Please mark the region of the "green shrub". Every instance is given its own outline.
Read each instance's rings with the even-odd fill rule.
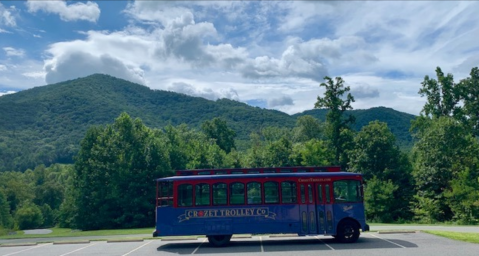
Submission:
[[[26,202],[16,211],[15,216],[15,227],[21,230],[28,229],[40,228],[43,223],[44,219],[41,211],[39,207],[36,205],[30,202]]]

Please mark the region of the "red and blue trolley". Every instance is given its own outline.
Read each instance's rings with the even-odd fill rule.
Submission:
[[[210,243],[216,246],[221,246],[228,243],[233,234],[256,234],[295,233],[301,236],[308,235],[332,235],[342,242],[354,242],[358,239],[361,229],[366,232],[369,228],[365,221],[363,197],[363,183],[361,174],[332,171],[321,172],[301,171],[247,174],[248,169],[241,169],[243,174],[203,174],[192,171],[194,174],[157,179],[156,228],[152,236],[206,235]],[[321,167],[309,167],[304,170],[327,170]],[[305,167],[290,167],[291,170],[300,170]]]

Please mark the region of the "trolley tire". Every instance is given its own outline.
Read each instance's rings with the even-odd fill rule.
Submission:
[[[343,243],[352,243],[357,241],[359,237],[360,234],[359,227],[354,221],[350,220],[343,220],[338,226],[337,233],[335,238],[340,242]]]
[[[210,244],[216,247],[220,247],[225,246],[230,242],[232,235],[215,235],[213,236],[207,236],[208,240]]]

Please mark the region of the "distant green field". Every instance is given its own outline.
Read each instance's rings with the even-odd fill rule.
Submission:
[[[128,229],[108,230],[86,231],[80,231],[64,228],[51,228],[52,233],[41,235],[42,234],[28,235],[21,231],[17,231],[17,234],[13,235],[4,235],[0,236],[0,239],[8,239],[31,238],[38,238],[61,237],[69,237],[92,236],[99,236],[122,235],[132,235],[145,234],[145,237],[152,235],[154,228]]]
[[[451,226],[466,227],[468,226],[477,227],[477,225],[460,225],[453,223],[436,223],[432,224],[418,223],[403,223],[399,224],[391,223],[374,223],[366,222],[371,226]]]
[[[424,231],[424,232],[444,237],[451,239],[467,242],[474,243],[478,243],[479,245],[479,233],[464,233],[460,232],[440,231]]]

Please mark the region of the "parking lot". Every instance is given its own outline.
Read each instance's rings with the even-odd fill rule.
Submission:
[[[407,233],[391,234],[363,233],[358,242],[350,244],[341,244],[329,237],[282,237],[254,236],[250,238],[234,238],[228,247],[216,248],[209,245],[206,239],[202,238],[196,240],[164,241],[158,239],[124,242],[102,241],[77,241],[73,244],[40,243],[36,245],[30,245],[7,247],[0,247],[0,255],[46,255],[50,256],[83,255],[187,255],[195,254],[200,255],[276,255],[312,255],[350,255],[415,255],[428,256],[451,255],[472,255],[477,256],[479,251],[479,245],[451,240],[424,233]]]

